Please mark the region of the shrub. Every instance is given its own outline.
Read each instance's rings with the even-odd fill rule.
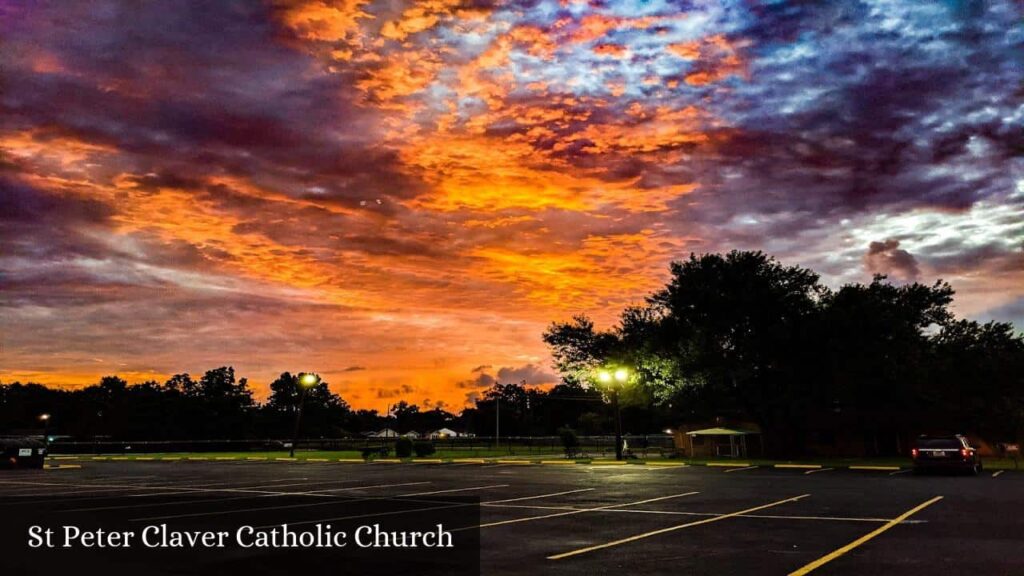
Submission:
[[[557,431],[560,438],[567,458],[572,458],[578,455],[580,443],[578,436],[572,428],[566,427],[562,427]]]
[[[412,456],[413,450],[413,443],[411,439],[403,437],[398,439],[395,444],[395,455],[399,458],[407,458]]]
[[[370,460],[378,456],[387,457],[390,451],[388,447],[374,447],[370,448],[364,448],[361,450],[362,458],[365,460]]]
[[[435,453],[435,447],[433,443],[429,442],[422,441],[414,443],[413,448],[417,457],[423,457],[431,455]]]

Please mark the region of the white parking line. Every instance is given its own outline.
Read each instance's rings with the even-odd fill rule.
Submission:
[[[815,469],[804,472],[805,475],[813,474],[815,473],[831,471],[836,470],[833,468],[821,468],[819,469]]]
[[[198,503],[224,502],[276,496],[284,494],[305,494],[301,492],[283,492],[281,493],[258,493],[254,495],[248,495],[223,498],[208,498],[189,500],[178,500],[155,502],[141,502],[136,504],[82,508],[65,510],[62,512],[88,512],[106,510],[146,508],[168,506],[177,506]],[[169,495],[190,494],[195,491],[187,491],[185,492],[170,492],[153,494],[135,495],[130,496],[156,496]],[[277,488],[284,487],[309,485],[310,481],[287,484],[275,484]],[[314,484],[319,485],[333,483],[346,483],[351,482],[355,480],[337,480],[333,481],[319,481]],[[76,499],[76,501],[84,500],[108,499],[112,497]],[[292,479],[283,479],[276,482],[282,482]]]
[[[460,503],[454,504],[385,512],[379,513],[370,513],[330,518],[309,520],[289,523],[290,526],[304,525],[366,518],[409,514],[440,510],[477,506],[477,503]],[[479,505],[538,499],[579,492],[595,490],[592,488],[581,489],[522,497],[480,503]],[[273,525],[255,527],[258,529],[266,529],[273,528]]]
[[[1006,470],[999,470],[994,472],[993,471],[992,476],[993,478],[997,477],[1002,474]]]
[[[337,498],[330,502],[321,501],[308,503],[259,507],[218,512],[208,512],[192,514],[133,519],[129,521],[153,520],[212,515],[217,515],[246,512],[251,512],[322,506],[335,503],[343,504],[374,500],[388,500],[438,494],[507,487],[507,484],[482,486],[414,493],[380,497],[342,498]],[[232,500],[245,499],[250,497],[238,497],[240,498],[221,499],[213,500],[217,502]],[[414,482],[405,484],[385,485],[392,486],[423,484],[430,482]],[[209,500],[196,500],[191,502],[202,503],[209,502]],[[321,495],[314,493],[295,493],[307,495]],[[180,504],[180,502],[172,502],[164,504]],[[356,487],[360,488],[372,488],[370,487]]]
[[[909,472],[913,471],[912,470],[911,468],[906,468],[908,469],[903,469],[892,472],[891,471],[888,475],[892,476],[893,475],[903,474]]]
[[[733,468],[725,470],[726,473],[755,469],[759,467],[757,466],[747,466],[749,467],[737,468]]]
[[[237,488],[232,487],[212,488],[187,487],[170,485],[152,486],[112,485],[87,485],[63,483],[32,482],[37,485],[44,485],[74,487],[118,488],[128,490],[174,490],[178,493],[190,493],[194,492],[207,493],[215,493],[219,492],[257,494],[272,496],[287,495],[315,495],[319,492],[328,492],[335,489],[306,492],[288,492],[261,490],[261,488],[272,488],[289,485],[281,485],[273,486],[265,485]],[[12,483],[17,484],[25,484],[21,482],[8,482],[0,481],[0,484]],[[301,482],[294,485],[308,484],[308,482]]]
[[[527,522],[551,518],[578,514],[628,506],[632,506],[681,497],[698,494],[699,492],[694,491],[689,492],[625,503],[619,503],[603,506],[573,510],[537,516],[513,519],[482,524],[453,530],[455,531],[479,528],[484,528],[517,523]]]
[[[593,488],[586,488],[582,489],[578,489],[533,496],[506,499],[482,502],[481,505],[495,504],[530,500],[542,498],[558,496],[596,490]]]
[[[548,560],[558,560],[632,542],[654,536],[690,527],[719,521],[790,502],[798,501],[811,495],[809,493],[798,496],[781,500],[731,513],[721,515],[679,525],[643,533],[617,540],[550,556]]]
[[[407,494],[401,494],[394,497],[397,498],[432,495],[467,491],[476,490],[484,490],[488,489],[508,487],[508,484],[499,484],[497,485],[492,485],[471,487],[423,492]]]

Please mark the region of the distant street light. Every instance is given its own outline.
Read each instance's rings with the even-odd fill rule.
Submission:
[[[48,423],[51,417],[50,413],[42,413],[37,417],[43,426],[44,438],[44,446],[48,448]]]
[[[615,448],[616,460],[622,461],[623,457],[623,446],[621,417],[619,405],[619,388],[628,381],[629,375],[629,371],[625,368],[618,368],[613,371],[606,369],[602,369],[598,371],[598,381],[604,384],[611,384],[610,389],[615,421]]]
[[[299,376],[298,383],[300,391],[292,441],[290,448],[289,457],[294,458],[295,450],[299,435],[301,421],[306,393],[311,388],[319,384],[321,378],[317,375],[312,373],[304,373]]]

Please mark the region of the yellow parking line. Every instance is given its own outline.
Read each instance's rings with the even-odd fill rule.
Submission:
[[[355,459],[350,458],[346,459],[337,459],[336,462],[341,463],[363,463],[366,461],[359,459]]]
[[[881,534],[910,517],[910,516],[943,499],[943,496],[937,496],[907,511],[873,531],[834,551],[812,562],[789,574],[789,576],[802,576],[839,557],[856,548]]]
[[[823,467],[820,465],[812,464],[775,464],[773,468],[792,469],[819,469]]]
[[[817,469],[809,470],[803,473],[806,475],[820,472],[824,472],[836,470],[833,468],[819,468]]]
[[[797,501],[811,494],[804,494],[799,496],[785,499],[735,512],[657,530],[644,533],[602,544],[579,549],[547,557],[551,560],[558,560],[635,541],[654,536],[686,528],[710,523],[772,507],[785,503]]]
[[[688,465],[682,462],[660,461],[650,461],[645,463],[650,466],[676,467],[687,467]]]
[[[630,463],[628,461],[622,460],[594,460],[589,463],[592,465],[626,465]]]
[[[528,460],[502,460],[500,459],[495,461],[496,463],[501,464],[527,465],[533,464]]]
[[[83,466],[76,464],[62,464],[58,465],[47,465],[43,468],[49,470],[66,469],[79,469]]]
[[[378,458],[371,461],[374,463],[401,463],[404,461],[400,459],[380,458]]]
[[[749,467],[751,464],[748,462],[707,462],[705,466],[718,467]]]
[[[311,462],[327,462],[330,461],[326,458],[307,458],[306,461]]]
[[[854,466],[849,466],[849,470],[859,470],[882,471],[891,471],[900,470],[900,466],[880,466],[856,465]]]
[[[294,461],[298,460],[296,458],[282,457],[277,457],[279,458],[274,458],[274,460],[279,461]]]
[[[541,460],[539,464],[546,465],[574,465],[577,463],[573,460]]]
[[[452,460],[453,463],[472,464],[484,464],[488,462],[485,459],[479,458],[456,458]]]
[[[418,459],[413,461],[414,463],[423,464],[435,464],[444,463],[444,459]]]
[[[746,466],[748,467],[736,468],[731,468],[724,471],[728,473],[739,471],[749,470],[758,468],[758,466]]]

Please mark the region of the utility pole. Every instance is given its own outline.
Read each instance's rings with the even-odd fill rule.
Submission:
[[[623,460],[623,450],[622,433],[621,418],[619,406],[618,390],[613,387],[611,397],[613,406],[615,421],[615,453],[617,462]]]
[[[496,425],[495,444],[495,448],[498,449],[500,445],[500,396],[495,397],[496,406]]]

